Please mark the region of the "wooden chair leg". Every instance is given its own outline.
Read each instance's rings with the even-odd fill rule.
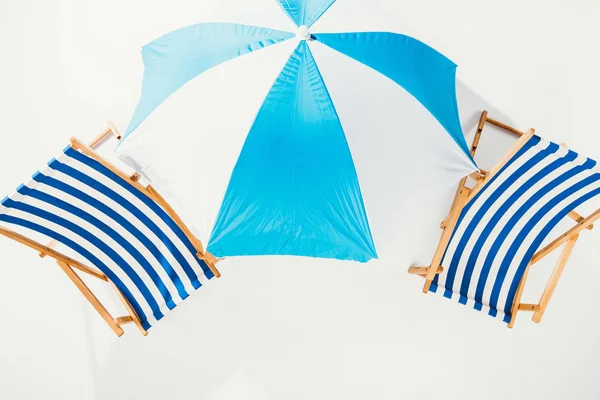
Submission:
[[[426,280],[423,289],[423,293],[428,293],[432,282],[435,275],[442,272],[439,270],[442,257],[450,239],[459,216],[471,193],[470,189],[466,187],[467,177],[464,177],[459,184],[449,213],[439,227],[444,230],[431,265],[425,274],[419,273],[418,275],[424,276]],[[475,135],[470,149],[471,157],[475,156],[485,124],[488,118],[488,111],[483,111],[481,115]],[[413,273],[409,268],[409,273]]]
[[[139,318],[127,300],[114,284],[111,281],[107,280],[115,290],[119,298],[129,313],[131,315],[115,318],[114,319],[107,310],[78,275],[74,271],[71,266],[61,261],[56,260],[58,264],[96,310],[115,333],[119,337],[123,335],[124,331],[121,326],[130,323],[134,323],[139,329],[143,336],[146,336],[148,333],[142,326]]]
[[[531,264],[535,264],[550,253],[573,238],[581,232],[586,229],[596,221],[600,219],[600,208],[593,213],[589,216],[578,223],[578,225],[572,228],[542,249],[535,254],[532,259]]]
[[[123,329],[116,323],[114,319],[98,299],[91,291],[83,281],[68,264],[57,260],[57,263],[70,279],[77,287],[94,308],[111,328],[117,336],[121,337],[124,333]]]
[[[443,256],[461,212],[470,193],[470,189],[464,187],[466,178],[461,181],[462,187],[458,194],[458,197],[450,214],[434,256],[432,262],[425,275],[426,280],[423,289],[423,293],[427,294],[428,293],[433,280],[438,271],[439,266],[440,268]]]
[[[525,271],[522,277],[520,282],[516,293],[515,298],[511,312],[511,320],[508,325],[508,328],[511,329],[514,327],[515,322],[518,311],[523,310],[520,303],[525,286],[528,276],[531,265],[529,265]]]
[[[569,213],[569,217],[573,219],[574,221],[578,223],[582,223],[585,219],[585,218],[575,211],[573,211]],[[591,231],[594,227],[594,224],[589,224],[586,229]]]
[[[475,157],[479,144],[484,127],[487,119],[488,113],[487,111],[483,111],[480,118],[475,135],[473,139],[470,151],[472,157]],[[449,213],[444,220],[440,225],[441,230],[447,228],[448,221],[451,215],[452,211],[455,207],[460,195],[460,193],[464,188],[467,181],[466,177],[461,180],[459,184],[450,209]],[[473,172],[478,176],[484,175],[488,172],[480,170],[479,172]]]
[[[570,239],[565,243],[564,247],[556,266],[543,293],[539,303],[540,309],[536,311],[532,319],[535,323],[540,323],[561,276],[564,270],[566,264],[578,239],[579,235],[577,234]]]
[[[144,329],[139,318],[139,317],[129,302],[124,296],[118,288],[111,282],[110,282],[122,303],[129,313],[129,316],[134,324],[135,324],[140,332],[143,336],[147,336],[148,332]],[[125,317],[121,317],[123,322]]]

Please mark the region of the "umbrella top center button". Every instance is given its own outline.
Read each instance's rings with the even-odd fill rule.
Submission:
[[[303,25],[301,26],[300,26],[296,34],[296,37],[301,40],[307,40],[311,39],[311,34],[308,27],[309,26]]]

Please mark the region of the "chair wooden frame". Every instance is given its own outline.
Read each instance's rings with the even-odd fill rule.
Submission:
[[[568,216],[578,224],[573,227],[536,253],[532,258],[519,284],[512,310],[511,318],[508,327],[513,329],[518,311],[525,311],[534,312],[532,320],[537,323],[541,321],[572,251],[582,231],[593,229],[595,221],[600,220],[600,208],[587,217],[582,216],[573,210]],[[472,188],[467,187],[468,177],[463,178],[460,182],[449,213],[440,226],[443,232],[430,266],[424,267],[409,267],[409,273],[425,277],[423,292],[427,294],[434,278],[444,270],[441,261],[462,210],[473,197],[491,181],[514,155],[524,146],[535,133],[535,129],[530,129],[525,132],[521,131],[488,117],[488,112],[483,110],[471,148],[471,156],[475,156],[484,127],[488,123],[513,134],[519,137],[518,141],[508,153],[489,171],[480,170],[469,176],[476,182]],[[538,304],[523,304],[521,300],[530,268],[542,259],[563,245],[562,252]]]
[[[141,333],[146,336],[148,332],[143,328],[139,318],[129,302],[105,274],[98,270],[90,267],[59,252],[53,248],[57,243],[53,240],[46,245],[41,244],[7,228],[0,226],[0,234],[36,250],[42,258],[47,256],[53,258],[69,278],[119,338],[124,334],[123,325],[131,323],[135,324]],[[196,256],[199,260],[204,260],[217,278],[221,276],[215,264],[220,261],[204,249],[200,240],[194,236],[173,209],[165,200],[151,185],[145,186],[139,183],[140,175],[136,173],[129,176],[94,151],[113,136],[120,141],[121,136],[113,125],[109,123],[109,127],[99,135],[87,146],[74,137],[70,139],[72,148],[81,152],[94,159],[122,178],[163,208],[182,230],[197,251]],[[112,286],[129,315],[114,318],[84,282],[76,270],[108,283]]]

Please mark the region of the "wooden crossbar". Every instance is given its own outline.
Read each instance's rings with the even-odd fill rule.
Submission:
[[[0,234],[27,246],[37,251],[41,254],[47,255],[70,266],[97,278],[104,281],[108,281],[106,275],[71,258],[47,246],[41,244],[7,228],[0,226]]]
[[[538,304],[528,304],[522,303],[518,305],[518,310],[521,311],[525,311],[536,312],[540,310],[540,305]]]
[[[49,248],[54,248],[58,243],[55,239],[51,239],[46,246]],[[46,257],[46,253],[42,252],[39,252],[40,259]]]
[[[541,320],[546,310],[550,300],[553,294],[567,262],[580,235],[577,234],[573,236],[566,242],[562,252],[548,283],[540,299],[539,306],[534,315],[532,320],[537,323],[541,322]]]
[[[589,216],[578,223],[578,225],[572,228],[549,244],[545,247],[537,252],[533,257],[531,261],[532,265],[538,262],[553,251],[571,239],[576,236],[582,231],[586,229],[590,226],[596,221],[600,219],[600,208],[593,213]]]
[[[115,323],[120,326],[121,325],[123,325],[135,322],[133,318],[130,316],[126,316],[122,317],[119,317],[115,319]]]
[[[522,136],[527,133],[518,130],[512,127],[493,119],[486,116],[486,122],[487,122],[495,126],[505,130],[518,136]]]
[[[409,268],[408,272],[410,273],[408,274],[419,275],[425,277],[429,271],[429,267],[418,267],[414,266]],[[436,275],[441,274],[444,270],[444,268],[440,266],[436,271]]]
[[[69,278],[76,286],[84,296],[115,333],[119,337],[125,334],[123,330],[98,299],[83,281],[71,268],[67,263],[57,260],[57,262],[61,269],[66,273]]]

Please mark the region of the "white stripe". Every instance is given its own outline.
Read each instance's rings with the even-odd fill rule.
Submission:
[[[476,201],[464,216],[460,225],[455,228],[454,235],[447,248],[446,255],[442,261],[442,265],[451,260],[457,249],[457,247],[469,224],[473,219],[479,208],[478,205],[484,204],[488,199],[499,187],[504,180],[498,178],[488,184],[485,190],[481,191]],[[529,160],[536,155],[540,150],[535,146],[529,149],[502,172],[502,177],[509,177]],[[447,267],[439,277],[438,282],[439,286],[446,287],[446,281],[448,269]],[[548,147],[550,143],[543,140],[543,148]]]
[[[164,313],[168,310],[166,303],[161,294],[157,286],[146,271],[121,243],[83,219],[53,206],[32,198],[25,198],[27,203],[50,212],[78,225],[92,234],[115,250],[140,277],[149,289]],[[86,203],[52,187],[33,181],[30,187],[60,199],[95,217],[123,236],[125,240],[139,250],[143,250],[143,246],[135,246],[137,240],[131,235],[119,224],[100,213]],[[158,274],[162,281],[173,298],[178,296],[176,289],[173,284],[165,273],[160,274],[162,267],[150,264]],[[145,257],[143,253],[142,255],[146,260],[151,261],[154,257]]]
[[[69,194],[47,185],[35,182],[37,189],[61,199],[79,208],[84,210],[108,225],[122,236],[127,241],[132,244],[153,267],[173,297],[175,303],[177,298],[181,299],[174,284],[169,276],[155,256],[146,247],[138,238],[122,226],[94,207],[83,201]],[[104,195],[98,195],[95,190],[94,193],[86,193],[106,205],[129,221],[134,221],[136,218],[125,209],[118,205],[117,208],[111,207],[104,197]],[[70,181],[75,179],[73,179],[55,170],[44,171],[45,176],[47,172],[54,172],[54,178],[72,186],[74,182],[67,182],[67,177]],[[28,185],[33,185],[33,182]]]
[[[120,244],[88,222],[53,205],[25,195],[17,194],[12,198],[15,200],[48,212],[54,215],[65,219],[91,234],[112,249],[136,272],[155,300],[163,314],[168,311],[164,301],[156,286],[141,267],[129,253],[121,248]],[[111,258],[107,256],[105,264],[111,269],[128,288],[133,293],[134,289],[142,296],[141,291],[127,274]],[[86,240],[85,247],[98,257],[99,255],[104,253],[90,242]],[[79,239],[77,243],[83,246],[82,238],[78,235]],[[147,303],[145,299],[141,301]]]
[[[483,303],[489,305],[493,284],[496,280],[501,262],[505,258],[510,247],[515,241],[517,237],[524,227],[532,218],[536,213],[558,195],[564,192],[585,178],[582,174],[577,174],[548,192],[531,207],[527,211],[512,228],[509,234],[507,235],[491,265],[490,273],[487,280],[483,296]],[[537,235],[543,227],[538,224],[533,230],[532,235],[528,235],[521,243],[513,261],[509,267],[506,278],[514,276],[514,270],[511,274],[510,270],[515,268],[515,265],[523,259],[523,253],[530,247],[533,234]],[[575,164],[569,163],[562,169],[564,173],[568,169],[575,168]],[[504,284],[508,284],[505,278]],[[515,259],[520,261],[515,263]],[[509,220],[504,220],[505,223]]]
[[[476,227],[464,248],[459,264],[465,268],[458,268],[453,285],[453,292],[459,293],[466,268],[468,260],[475,249],[475,245],[481,236],[482,232],[488,225],[500,207],[504,205],[503,199],[508,199],[529,179],[549,164],[555,161],[551,156],[545,158],[518,178],[511,186],[506,189],[501,198],[497,199],[485,212],[481,219],[475,222]],[[518,199],[504,215],[501,221],[497,224],[496,228],[503,225],[503,221],[508,221],[513,214],[518,208],[513,207],[518,203],[528,194],[533,196],[535,186],[527,188],[528,192]],[[487,251],[481,251],[477,260],[477,265],[471,278],[471,282],[477,282],[480,272],[477,268],[483,264]],[[475,215],[490,197],[491,193],[486,196],[486,200],[480,199],[473,206]],[[497,236],[492,234],[487,239],[482,246],[483,250],[489,250],[493,241]],[[466,229],[473,221],[465,218],[461,225]],[[503,175],[504,180],[497,182],[498,186],[511,176]],[[556,156],[563,156],[568,152],[564,149]],[[452,258],[448,259],[448,262],[454,258],[454,253]],[[469,291],[473,290],[471,284]]]
[[[538,181],[513,203],[494,228],[482,246],[482,250],[478,257],[469,288],[468,295],[474,297],[480,275],[484,266],[485,261],[490,251],[493,244],[502,230],[519,209],[523,205],[530,202],[531,197],[552,180],[573,168],[573,164],[569,163],[559,168],[558,168]],[[459,265],[463,266],[470,255],[476,242],[479,238],[479,233],[473,235],[470,239],[467,253],[464,253]],[[544,162],[529,170],[523,177],[530,178],[532,174],[530,172],[536,173],[548,164],[555,161],[554,156],[545,158]],[[525,183],[527,179],[518,179],[503,196],[504,202],[517,189]],[[500,198],[496,203],[496,207],[490,208],[485,215],[487,225],[493,215],[491,212],[495,212],[504,203]],[[488,281],[495,275],[494,271],[499,267],[499,262],[492,262],[492,265]],[[506,254],[502,250],[502,246],[495,259],[502,260]],[[461,268],[456,275],[460,274],[461,280],[466,269]],[[478,201],[473,207],[479,209],[483,204]],[[502,176],[504,182],[510,176]],[[565,153],[557,153],[557,158]],[[513,228],[510,234],[516,235]],[[511,245],[505,242],[504,246]],[[463,223],[468,224],[468,220]],[[510,243],[510,238],[506,240]]]
[[[510,205],[480,247],[480,252],[475,264],[471,278],[467,295],[467,306],[475,306],[475,295],[479,278],[492,245],[499,237],[501,231],[523,205],[531,203],[533,196],[546,185],[565,173],[583,165],[588,159],[580,155],[577,158],[552,171],[529,187],[519,198]],[[489,311],[492,290],[497,279],[502,261],[506,259],[508,251],[524,227],[536,213],[558,195],[569,190],[577,184],[598,172],[585,170],[578,173],[544,195],[521,216],[505,238],[494,259],[489,263],[490,271],[484,290],[482,311]],[[452,290],[453,293],[459,293],[467,263],[483,231],[499,208],[521,187],[535,174],[555,161],[567,155],[567,150],[561,147],[556,153],[550,154],[519,177],[481,217],[476,223],[474,231],[465,246],[459,261]],[[499,294],[497,305],[498,311],[497,318],[503,318],[509,292],[519,266],[534,240],[551,219],[575,199],[600,187],[600,183],[597,182],[568,197],[537,221],[534,227],[520,243],[515,256],[509,266]],[[448,265],[454,257],[459,243],[470,223],[485,203],[512,174],[537,154],[547,148],[551,144],[543,139],[517,159],[493,182],[489,185],[467,212],[460,225],[456,227],[454,236],[448,247],[444,260]],[[446,268],[437,281],[441,291],[445,290],[447,274],[451,268]]]
[[[503,308],[507,301],[508,292],[516,274],[518,266],[523,259],[526,252],[545,225],[563,209],[575,200],[585,194],[592,192],[600,187],[600,183],[596,182],[582,190],[576,192],[565,199],[552,209],[552,211],[544,215],[536,224],[536,229],[532,230],[519,248],[509,269],[499,295],[498,302],[498,307]],[[584,180],[587,176],[582,174],[578,175],[580,181]]]
[[[173,231],[155,212],[136,196],[109,178],[89,166],[65,155],[61,162],[65,163],[108,187],[120,195],[145,214],[171,241],[190,265],[200,280],[204,276],[196,258],[187,248],[179,238]],[[156,244],[161,243],[160,249],[166,248],[160,239],[153,233],[149,238],[156,237],[152,241]],[[89,192],[88,186],[79,183],[76,187],[82,191]],[[183,281],[189,281],[185,272],[180,276]]]
[[[542,187],[557,177],[564,172],[564,168],[560,168],[553,171],[531,186],[527,188],[525,192],[517,199],[512,203],[490,233],[482,245],[482,249],[476,262],[473,272],[470,286],[468,292],[468,297],[474,298],[476,293],[478,283],[486,258],[489,253],[494,242],[498,237],[505,225],[523,205],[530,201],[531,197]],[[554,161],[548,158],[531,170],[535,173]],[[513,194],[515,190],[521,185],[521,180],[511,186],[510,194]],[[529,178],[531,174],[527,174],[527,178]]]
[[[139,209],[154,222],[163,233],[166,234],[190,265],[200,280],[205,277],[203,272],[198,263],[195,253],[191,253],[176,233],[149,207],[141,200],[123,187],[101,173],[81,162],[66,155],[63,162],[67,163],[72,167],[104,184],[131,202],[135,207]]]
[[[182,267],[170,251],[156,235],[156,234],[122,205],[100,191],[84,184],[68,175],[52,169],[49,169],[43,173],[50,176],[75,188],[95,198],[113,210],[124,216],[151,242],[156,246],[158,250],[167,260],[179,277],[187,293],[191,293],[195,290]],[[156,259],[153,255],[151,259]]]

